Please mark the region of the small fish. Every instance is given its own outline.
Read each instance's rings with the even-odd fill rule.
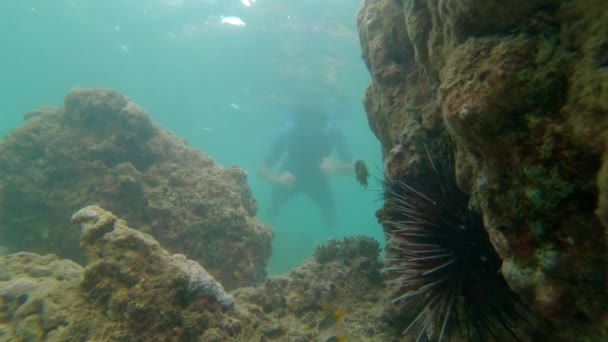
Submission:
[[[362,160],[357,160],[355,164],[355,168],[356,178],[359,183],[366,189],[367,189],[368,183],[369,173],[364,161]]]

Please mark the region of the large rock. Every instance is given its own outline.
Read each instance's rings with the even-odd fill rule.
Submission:
[[[356,236],[338,240],[332,239],[318,246],[313,257],[300,266],[283,275],[271,277],[261,286],[256,288],[249,287],[238,289],[233,293],[240,307],[258,316],[260,324],[256,326],[255,333],[260,336],[252,335],[249,341],[362,341],[399,341],[401,337],[401,328],[388,319],[386,290],[380,271],[382,266],[378,260],[380,249],[379,243],[368,237]]]
[[[67,341],[70,336],[75,337],[81,333],[85,334],[92,324],[98,324],[100,330],[104,330],[103,313],[93,310],[78,294],[83,268],[70,260],[62,260],[54,255],[41,256],[33,253],[22,253],[0,257],[0,341],[38,341],[45,337],[47,341]],[[80,315],[75,317],[77,311]]]
[[[116,324],[120,333],[116,332],[114,336],[126,340],[137,338],[165,340],[171,338],[191,339],[223,324],[228,325],[231,320],[222,313],[234,309],[234,299],[209,273],[197,263],[180,254],[171,255],[151,236],[128,227],[124,221],[120,220],[111,213],[97,206],[90,206],[82,209],[73,215],[72,222],[80,226],[81,234],[80,245],[87,259],[87,265],[83,274],[82,293],[105,313],[108,320]],[[225,339],[230,334],[225,333]]]
[[[66,96],[64,106],[59,109],[45,107],[27,114],[25,124],[9,133],[0,143],[0,242],[14,251],[26,250],[42,253],[53,253],[81,262],[83,258],[78,248],[78,234],[64,222],[71,213],[87,204],[98,204],[125,218],[139,229],[152,235],[174,253],[183,253],[202,264],[229,288],[253,284],[263,278],[263,270],[270,255],[271,229],[256,218],[257,206],[246,180],[246,173],[238,167],[225,168],[216,164],[211,158],[152,122],[148,114],[134,103],[115,91],[100,89],[74,89]]]
[[[126,226],[125,222],[97,206],[89,206],[78,211],[71,220],[80,227],[80,244],[87,259],[87,265],[84,269],[74,262],[52,255],[42,256],[32,253],[20,253],[0,257],[0,341],[53,341],[98,340],[131,341],[135,340],[224,341],[241,332],[241,324],[248,321],[247,316],[237,311],[233,297],[200,265],[180,254],[171,255],[151,236]]]
[[[229,294],[202,266],[180,254],[170,254],[151,236],[129,227],[126,222],[98,206],[87,206],[73,215],[72,220],[80,229],[80,244],[87,261],[86,267],[53,255],[42,256],[31,253],[21,253],[0,257],[0,341],[200,341],[211,342],[234,341],[328,341],[345,340],[368,341],[397,341],[401,332],[386,319],[384,287],[380,274],[379,243],[367,237],[355,237],[330,241],[318,247],[314,257],[288,274],[269,278],[262,286],[240,288]]]
[[[606,318],[608,269],[607,237],[608,227],[608,8],[603,0],[565,1],[552,0],[506,1],[365,0],[358,14],[358,24],[364,60],[372,77],[364,101],[371,128],[382,143],[387,178],[391,180],[433,182],[433,171],[426,162],[427,152],[445,164],[453,164],[459,187],[470,195],[470,208],[482,214],[486,231],[503,262],[502,271],[509,285],[545,317],[560,327],[556,334],[568,340],[581,338],[602,339],[608,335],[608,322]],[[454,145],[454,153],[444,147]]]

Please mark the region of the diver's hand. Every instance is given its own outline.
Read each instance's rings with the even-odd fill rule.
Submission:
[[[327,174],[348,175],[352,175],[354,168],[354,163],[350,162],[343,162],[332,160],[326,157],[324,157],[321,162],[319,166],[320,169]]]
[[[324,172],[328,174],[332,173],[335,171],[335,167],[334,163],[329,159],[330,158],[324,157],[321,162],[319,166],[320,169]]]
[[[291,187],[295,182],[295,176],[291,173],[287,171],[285,171],[279,175],[276,182],[280,185],[286,187]]]

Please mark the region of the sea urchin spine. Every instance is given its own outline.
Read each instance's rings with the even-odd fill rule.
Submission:
[[[433,161],[427,149],[429,177],[419,177],[416,188],[403,182],[385,182],[385,210],[390,218],[383,221],[389,235],[396,240],[395,248],[388,252],[393,254],[387,261],[387,270],[395,276],[390,282],[399,286],[401,295],[393,300],[394,304],[403,301],[418,300],[422,302],[422,309],[406,328],[404,334],[409,334],[416,325],[420,328],[419,340],[432,334],[437,341],[448,339],[457,330],[468,340],[504,339],[505,332],[515,340],[519,340],[514,323],[521,320],[525,309],[517,294],[511,290],[500,272],[501,260],[490,243],[480,215],[468,208],[468,195],[461,191],[456,184],[453,170]]]

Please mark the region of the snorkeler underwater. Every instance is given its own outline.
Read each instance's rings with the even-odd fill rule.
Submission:
[[[280,208],[300,192],[309,196],[320,207],[325,226],[330,227],[336,224],[335,200],[331,190],[329,177],[333,174],[339,174],[354,175],[355,167],[352,154],[339,127],[331,122],[325,110],[314,104],[321,102],[313,99],[307,99],[307,101],[295,104],[292,110],[292,121],[275,139],[260,167],[260,175],[273,186],[267,217],[271,218],[277,215]],[[284,154],[285,160],[278,174],[273,173],[272,168]],[[336,160],[330,159],[331,152],[335,149],[340,159]]]
[[[608,341],[608,85],[608,7],[604,0],[450,1],[424,0],[308,0],[173,0],[97,2],[29,0],[0,2],[0,41],[3,47],[0,87],[3,98],[0,119],[0,341],[390,341]]]

